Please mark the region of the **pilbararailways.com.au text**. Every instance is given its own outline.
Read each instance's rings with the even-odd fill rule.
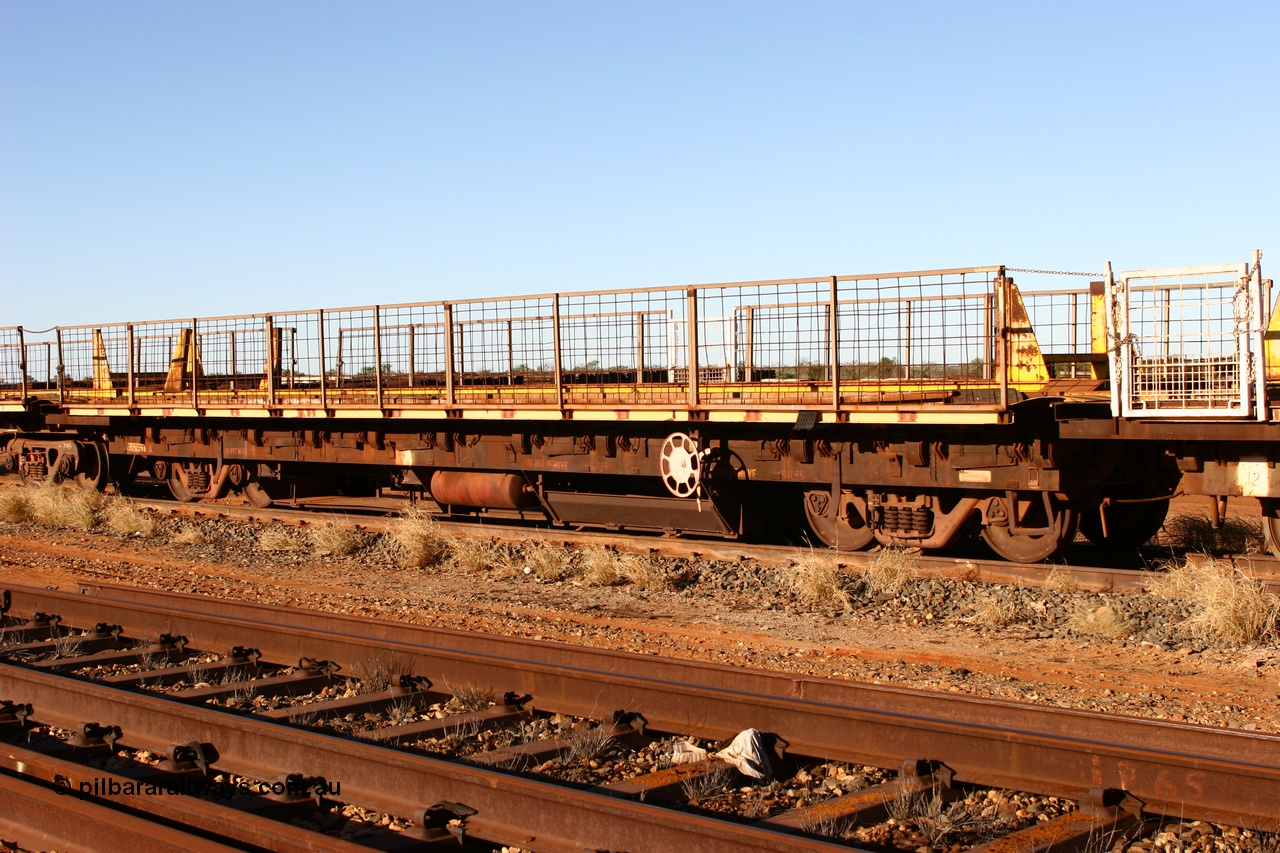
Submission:
[[[162,783],[122,780],[106,777],[97,777],[73,783],[65,777],[59,776],[54,781],[59,794],[73,794],[79,797],[130,796],[195,796],[220,800],[249,795],[340,796],[341,783],[324,782],[322,788],[313,780],[308,783],[297,783],[293,781],[278,781],[269,783],[225,782],[199,778],[179,778]]]

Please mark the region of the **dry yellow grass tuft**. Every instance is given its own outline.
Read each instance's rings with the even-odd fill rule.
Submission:
[[[1071,615],[1067,623],[1069,628],[1079,634],[1108,638],[1117,638],[1130,634],[1130,625],[1111,605],[1101,605],[1093,608],[1080,608]]]
[[[203,544],[208,541],[206,536],[198,527],[192,526],[184,526],[175,533],[170,540],[172,544],[183,545],[196,545]]]
[[[1166,566],[1164,574],[1156,577],[1150,587],[1152,593],[1166,598],[1180,600],[1190,605],[1192,613],[1181,626],[1187,633],[1203,641],[1217,644],[1238,645],[1253,643],[1276,635],[1277,619],[1280,615],[1280,598],[1270,592],[1257,580],[1227,560],[1204,558]]]
[[[652,590],[668,588],[669,584],[667,577],[659,565],[652,560],[633,554],[618,555],[617,562],[618,572],[627,583],[640,589]]]
[[[572,567],[569,553],[562,546],[542,541],[530,541],[523,548],[524,565],[540,578],[550,581],[560,581],[572,574]]]
[[[355,530],[349,527],[332,522],[327,523],[310,531],[310,538],[313,553],[324,555],[343,556],[349,555],[360,550],[363,543],[361,535]]]
[[[400,675],[410,675],[412,670],[409,662],[394,656],[379,656],[357,661],[352,665],[352,676],[359,680],[354,692],[361,695],[381,692],[400,682]]]
[[[633,554],[622,554],[602,548],[594,548],[582,553],[579,566],[584,583],[596,586],[613,586],[625,583],[641,589],[665,589],[669,587],[668,578],[659,565],[652,560]]]
[[[1070,571],[1064,570],[1057,566],[1053,566],[1045,579],[1044,586],[1050,590],[1063,593],[1072,593],[1078,591],[1078,584],[1076,578]]]
[[[0,505],[0,516],[6,520],[21,523],[34,523],[49,527],[82,530],[92,529],[99,522],[96,513],[103,503],[103,497],[100,493],[69,485],[43,484],[11,487],[3,490],[3,501]]]
[[[980,597],[975,606],[975,612],[966,620],[974,624],[990,627],[1004,627],[1016,621],[1019,615],[1019,608],[1014,601],[994,595],[988,595]]]
[[[104,501],[99,513],[103,526],[108,530],[116,534],[149,537],[154,534],[156,525],[154,517],[151,513],[140,510],[129,498],[119,497],[110,497]]]
[[[452,686],[446,682],[445,689],[452,694],[446,705],[451,712],[458,713],[472,713],[487,709],[493,702],[491,691],[470,683],[459,687]]]
[[[841,583],[841,577],[836,558],[829,554],[812,550],[797,557],[793,563],[784,570],[785,581],[794,595],[803,602],[820,607],[838,607],[848,610],[850,606],[850,600]]]
[[[415,506],[403,512],[390,526],[387,540],[391,550],[402,567],[421,568],[438,566],[449,555],[449,541],[440,530],[438,524],[427,510]]]
[[[892,547],[887,547],[876,553],[862,571],[862,576],[870,592],[877,595],[897,595],[915,575],[918,569],[918,551]]]
[[[291,532],[281,527],[271,527],[262,531],[258,536],[258,545],[260,550],[271,552],[291,552],[301,550],[302,546]]]
[[[468,536],[456,536],[451,539],[449,546],[449,561],[451,565],[466,572],[506,574],[511,574],[510,557],[502,546],[494,542]]]
[[[589,585],[598,586],[613,586],[619,583],[621,579],[618,564],[618,553],[601,548],[592,548],[583,552],[580,563],[583,581]]]
[[[26,488],[19,486],[14,486],[0,489],[0,520],[12,523],[26,523],[32,520],[29,500]]]

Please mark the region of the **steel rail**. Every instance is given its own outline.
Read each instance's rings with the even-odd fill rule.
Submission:
[[[156,822],[144,816],[111,808],[94,802],[81,801],[52,789],[0,772],[0,826],[6,834],[13,833],[9,839],[25,849],[59,850],[68,853],[99,853],[104,850],[129,851],[133,853],[172,853],[178,849],[194,853],[227,853],[245,848],[225,844]]]
[[[196,638],[202,647],[254,645],[267,657],[285,661],[318,653],[348,664],[390,654],[438,683],[477,684],[531,694],[538,709],[598,718],[616,710],[641,712],[655,730],[724,739],[749,726],[781,735],[797,753],[893,768],[908,759],[937,759],[953,769],[960,781],[1076,798],[1093,786],[1129,790],[1152,811],[1267,830],[1280,797],[1280,736],[830,680],[503,637],[122,587],[101,588],[82,595],[11,586],[15,611],[59,612],[66,624],[91,624],[104,620],[150,632],[162,625]]]
[[[645,555],[704,558],[735,562],[749,559],[784,565],[796,559],[798,549],[791,546],[690,539],[676,540],[650,535],[622,535],[615,532],[564,530],[488,522],[440,520],[440,525],[451,533],[492,538],[516,544],[531,539],[584,542]],[[1080,591],[1147,592],[1160,574],[1143,569],[1051,564],[1017,564],[993,558],[923,554],[917,557],[919,577],[947,577],[993,583],[1027,583],[1043,586],[1050,574],[1071,580]],[[387,532],[392,521],[382,516],[400,511],[383,498],[381,503],[326,502],[325,498],[307,501],[299,508],[272,506],[265,509],[231,504],[178,502],[159,499],[133,499],[138,506],[188,517],[221,517],[258,522],[283,521],[304,526],[322,516],[326,522],[339,514],[347,524],[375,532]],[[1239,555],[1238,562],[1271,592],[1280,593],[1280,561],[1265,555]],[[868,566],[875,558],[874,552],[829,552],[833,559],[850,567]]]
[[[9,664],[0,664],[0,692],[34,706],[33,718],[41,723],[73,728],[87,717],[121,727],[119,745],[161,753],[186,742],[212,743],[219,753],[215,768],[250,778],[271,779],[286,771],[339,783],[343,800],[402,816],[439,803],[461,803],[477,811],[467,822],[468,834],[494,842],[556,853],[594,849],[661,851],[695,849],[702,851],[848,851],[845,846],[737,824],[532,779],[279,724],[264,719],[187,705],[161,697],[122,691],[80,679],[48,674]]]
[[[532,539],[558,543],[582,543],[643,555],[738,562],[750,560],[785,566],[795,560],[799,549],[795,546],[745,543],[712,539],[671,539],[652,534],[625,535],[614,532],[536,527],[495,515],[482,520],[439,519],[440,526],[449,533],[516,544]],[[1145,569],[1053,564],[1017,564],[995,558],[922,554],[917,556],[917,576],[925,578],[951,578],[988,583],[1045,585],[1051,573],[1057,579],[1068,579],[1078,590],[1090,592],[1146,592],[1161,575]],[[130,498],[136,506],[182,517],[228,519],[261,523],[282,522],[302,526],[322,520],[374,532],[386,532],[405,503],[395,498],[355,499],[303,498],[296,507],[283,505],[264,508],[215,501],[186,503],[166,499]],[[1280,594],[1280,560],[1270,555],[1238,554],[1232,559],[1269,591]],[[847,567],[863,567],[874,561],[876,552],[831,552],[830,557]],[[20,485],[15,476],[0,476],[0,488]]]
[[[93,821],[99,825],[117,827],[145,838],[158,822],[187,828],[198,834],[182,838],[182,848],[195,851],[221,851],[229,848],[225,844],[237,842],[271,849],[277,853],[359,853],[370,848],[192,796],[148,795],[130,792],[124,785],[134,779],[11,744],[0,744],[0,767],[27,780],[36,779],[53,786],[63,818],[51,822],[44,811],[35,805],[12,808],[0,818],[0,825],[11,827],[42,825],[39,835],[22,828],[21,842],[31,845],[48,844],[63,850],[80,841],[79,836],[54,828],[66,823],[80,823],[80,819],[66,820],[67,812],[83,818],[86,808],[103,810],[110,815]],[[92,831],[88,834],[89,850],[114,849],[142,850],[132,844],[106,844],[103,835]],[[172,850],[173,833],[165,831],[163,850]],[[108,781],[115,781],[118,785],[114,794]],[[111,802],[116,808],[103,807],[102,801]],[[226,842],[201,840],[212,836]],[[10,778],[0,774],[0,781]]]

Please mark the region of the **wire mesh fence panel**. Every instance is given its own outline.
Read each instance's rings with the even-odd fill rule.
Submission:
[[[1056,289],[1058,290],[1022,291],[1022,296],[1030,321],[1052,377],[1057,378],[1099,377],[1105,375],[1105,341],[1101,335],[1102,316],[1094,317],[1094,301],[1089,289]]]
[[[1149,414],[1248,413],[1251,376],[1250,330],[1260,326],[1261,308],[1241,265],[1186,273],[1128,274],[1122,286],[1124,296],[1120,332],[1127,383],[1123,383],[1126,412]]]
[[[1023,291],[1022,296],[1031,323],[1042,351],[1049,353],[1076,354],[1092,352],[1091,296],[1087,289],[1069,290]]]
[[[198,398],[202,405],[262,406],[266,404],[267,390],[267,335],[265,318],[261,314],[198,321],[196,355]]]
[[[375,320],[375,310],[370,308],[325,311],[323,317],[324,358],[322,380],[325,386],[327,405],[370,405],[376,403],[379,365]]]
[[[48,399],[56,397],[58,392],[58,358],[56,341],[25,342],[26,362],[26,385],[28,394]]]
[[[953,403],[986,404],[998,402],[992,385],[998,381],[995,333],[997,317],[996,273],[984,270],[872,278],[860,277],[839,280],[838,337],[841,401],[851,403]]]
[[[439,304],[386,306],[380,309],[381,360],[384,401],[399,405],[413,404],[436,405],[444,403],[446,386],[443,306]]]
[[[174,405],[191,404],[197,399],[192,392],[193,384],[202,372],[199,349],[196,341],[198,330],[193,335],[193,321],[150,322],[134,324],[132,336],[134,391],[139,402]],[[127,368],[129,353],[129,336],[126,328],[124,336],[111,334],[108,359],[113,371]],[[117,342],[121,353],[118,359],[115,354]]]
[[[452,353],[455,376],[456,401],[476,405],[501,404],[553,404],[557,403],[555,299],[549,296],[527,298],[482,300],[452,304]]]
[[[989,404],[999,402],[997,330],[1003,295],[997,291],[999,268],[975,269],[598,292],[338,309],[60,329],[60,346],[26,342],[29,385],[60,390],[67,401],[127,401],[132,394],[142,404],[314,407],[595,406],[610,408],[686,405],[740,409],[805,406],[913,404]],[[1030,293],[1025,300],[1031,323],[1049,352],[1090,352],[1091,328],[1088,290]],[[0,330],[0,389],[21,385],[19,330]]]
[[[830,278],[798,281],[756,283],[699,289],[698,330],[699,399],[710,405],[756,405],[814,403],[823,401],[814,382],[830,382],[831,358]]]
[[[0,328],[0,400],[21,400],[23,395],[23,343],[24,337],[16,327]]]
[[[267,378],[274,404],[284,406],[318,406],[322,403],[323,343],[321,332],[321,311],[280,313],[268,315],[270,322],[269,362],[270,370]]]
[[[668,404],[685,401],[688,357],[687,290],[681,289],[566,294],[560,298],[561,340],[565,401],[575,404],[612,406]]]
[[[74,403],[91,403],[96,406],[128,405],[129,336],[128,327],[123,325],[93,327],[89,326],[59,328],[57,348],[61,355],[61,396],[64,401]]]

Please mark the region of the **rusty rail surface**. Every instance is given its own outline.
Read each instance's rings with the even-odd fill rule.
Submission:
[[[198,638],[205,649],[250,644],[274,659],[290,660],[322,650],[332,660],[349,663],[391,654],[416,673],[454,684],[474,683],[531,695],[538,710],[598,718],[614,710],[642,712],[652,729],[723,739],[748,726],[782,735],[794,753],[895,768],[906,759],[928,759],[946,764],[960,781],[1075,798],[1096,787],[1127,790],[1151,812],[1268,829],[1280,794],[1280,737],[982,699],[857,684],[500,637],[120,587],[94,588],[81,595],[11,586],[14,612],[57,612],[67,624],[118,623],[140,637],[163,626]],[[14,701],[36,701],[13,694],[20,684],[49,696],[47,684],[23,681],[38,674],[5,672],[0,693]],[[104,718],[110,715],[110,690],[94,699]]]
[[[19,832],[24,846],[73,852],[95,853],[105,850],[127,850],[131,853],[171,853],[177,849],[195,853],[229,853],[243,847],[231,846],[158,823],[144,815],[123,812],[92,802],[77,802],[73,808],[69,805],[68,797],[51,788],[34,785],[0,772],[0,803],[5,804],[0,822],[6,830]],[[67,812],[74,808],[74,817]]]
[[[268,720],[229,714],[9,665],[0,665],[0,690],[33,705],[41,722],[75,729],[86,718],[106,720],[124,731],[119,744],[167,755],[175,744],[193,742],[212,743],[218,751],[217,767],[248,778],[274,779],[282,770],[339,782],[343,799],[395,814],[409,814],[442,802],[464,803],[478,813],[467,822],[468,833],[494,842],[554,852],[589,848],[669,850],[688,844],[699,850],[730,851],[832,850],[845,848],[815,840],[789,838],[770,832],[511,775],[507,773],[401,752],[377,745],[284,726]]]

